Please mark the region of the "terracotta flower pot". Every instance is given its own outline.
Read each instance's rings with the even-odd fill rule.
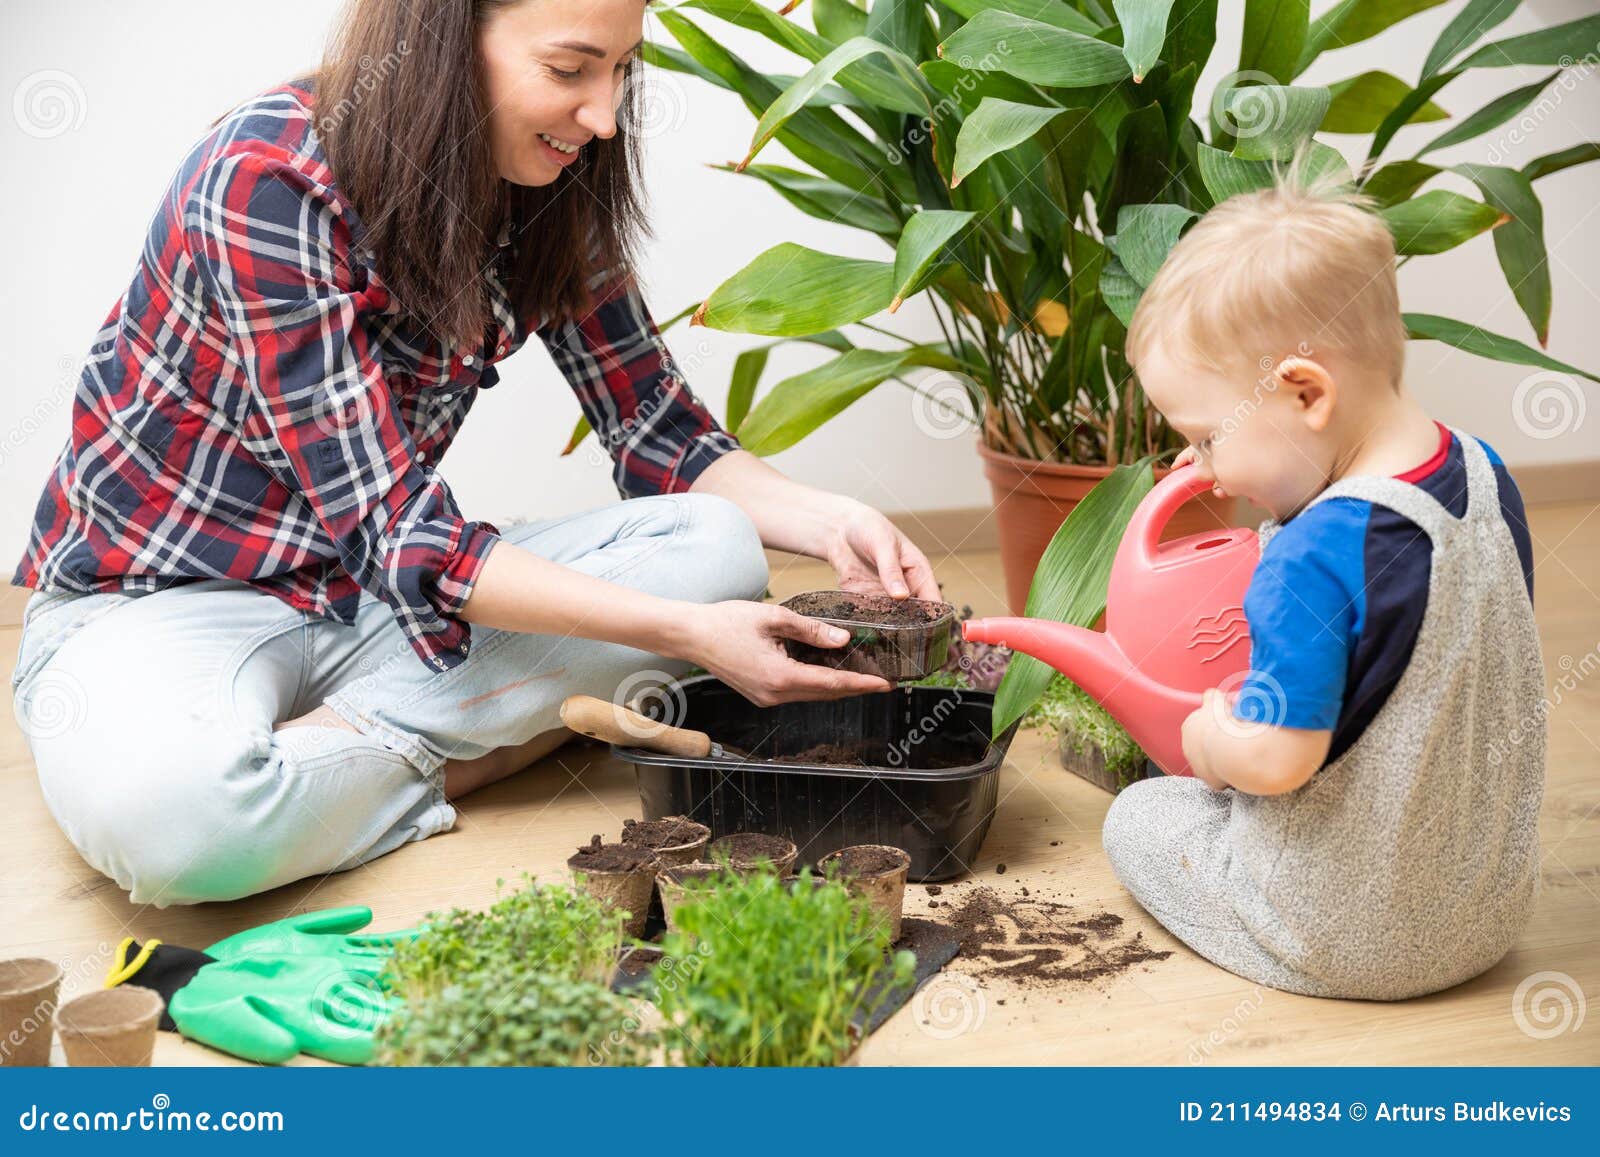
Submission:
[[[993,497],[1010,613],[1022,615],[1034,573],[1049,541],[1074,507],[1111,472],[1109,467],[1047,463],[993,450],[979,440],[978,449]],[[1236,525],[1237,499],[1219,500],[1209,493],[1186,504],[1168,524],[1162,540]],[[1158,481],[1171,471],[1157,467],[1154,478]],[[1114,550],[1117,543],[1108,543],[1106,548]]]
[[[151,1064],[158,1025],[164,1005],[161,996],[152,989],[129,985],[121,985],[115,988],[98,990],[76,998],[60,1007],[55,1014],[55,1025],[69,1064],[74,1067],[147,1067]]]
[[[0,1066],[45,1066],[49,1064],[53,1017],[62,971],[55,962],[40,958],[21,958],[0,961]]]

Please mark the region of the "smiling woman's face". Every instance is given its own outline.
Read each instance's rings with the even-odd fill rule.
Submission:
[[[643,30],[644,0],[523,0],[494,10],[479,28],[479,47],[485,70],[485,96],[489,109],[489,129],[494,162],[502,178],[520,186],[543,186],[556,180],[563,168],[575,163],[594,139],[614,137],[627,66],[638,50]]]

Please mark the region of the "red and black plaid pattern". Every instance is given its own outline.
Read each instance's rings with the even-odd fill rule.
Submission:
[[[154,590],[203,578],[242,579],[308,612],[350,624],[362,589],[390,605],[416,653],[434,669],[452,668],[468,655],[471,628],[457,617],[499,532],[487,522],[464,519],[436,466],[481,390],[496,384],[495,364],[538,333],[615,463],[614,480],[624,497],[684,491],[712,461],[735,447],[679,376],[631,276],[604,274],[591,283],[591,311],[576,322],[530,325],[513,315],[495,260],[484,273],[495,317],[480,347],[441,341],[397,308],[362,243],[365,228],[336,186],[316,136],[310,89],[290,84],[235,108],[186,156],[154,217],[133,282],[96,337],[76,389],[70,437],[46,485],[14,584],[54,591]]]

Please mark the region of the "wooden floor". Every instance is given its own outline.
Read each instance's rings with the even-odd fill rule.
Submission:
[[[1317,1000],[1257,988],[1193,955],[1136,906],[1115,881],[1100,847],[1099,828],[1110,797],[1061,770],[1046,735],[1023,731],[1004,767],[994,825],[970,876],[1013,896],[1025,889],[1095,912],[1111,911],[1169,956],[1110,979],[1021,990],[999,977],[976,983],[948,974],[869,1039],[861,1057],[866,1064],[1543,1064],[1600,1063],[1600,1010],[1579,1027],[1540,1039],[1519,1027],[1512,1000],[1525,980],[1523,1024],[1536,1031],[1559,991],[1577,1003],[1600,995],[1600,679],[1591,675],[1562,696],[1550,717],[1549,774],[1541,824],[1544,852],[1543,892],[1517,948],[1491,972],[1448,992],[1395,1005]],[[312,908],[364,902],[375,910],[374,929],[406,927],[431,909],[491,902],[497,880],[523,871],[558,879],[569,851],[595,831],[613,832],[639,809],[630,771],[594,745],[570,745],[513,778],[463,801],[458,828],[354,871],[299,883],[244,901],[163,910],[135,908],[115,885],[86,866],[58,831],[40,799],[23,735],[6,719],[0,738],[0,956],[41,955],[62,961],[68,994],[98,985],[117,941],[127,934],[201,947],[238,929]],[[1538,615],[1549,679],[1593,671],[1600,640],[1600,507],[1571,504],[1533,510]],[[933,560],[948,597],[988,614],[1004,609],[999,559],[991,552],[964,552]],[[772,589],[779,597],[832,584],[828,569],[810,560],[775,559]],[[226,1063],[230,1059],[163,1033],[156,1063]],[[23,592],[0,604],[0,644],[14,660]],[[923,888],[908,888],[908,912],[928,904]]]

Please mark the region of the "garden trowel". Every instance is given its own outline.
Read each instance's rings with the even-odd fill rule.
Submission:
[[[747,751],[716,742],[705,732],[676,727],[647,717],[619,704],[588,695],[574,695],[564,699],[559,715],[565,726],[580,734],[624,747],[634,747],[683,758],[728,760],[742,762],[750,758]]]

